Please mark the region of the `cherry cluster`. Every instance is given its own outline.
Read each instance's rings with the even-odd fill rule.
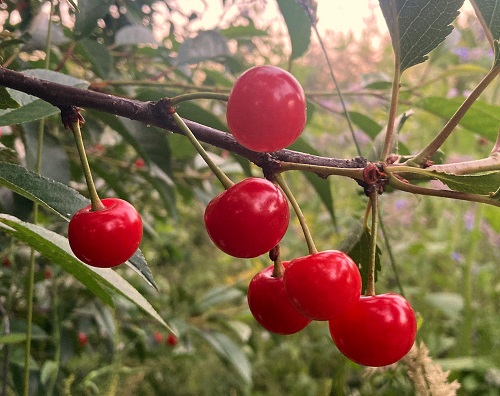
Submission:
[[[416,319],[410,304],[400,295],[390,293],[370,296],[361,296],[362,282],[358,266],[346,253],[334,250],[327,250],[281,263],[277,261],[254,276],[248,287],[248,302],[251,313],[264,328],[273,333],[285,335],[296,333],[304,328],[312,321],[328,321],[331,336],[340,351],[353,362],[368,366],[385,366],[400,360],[412,347],[416,334]],[[235,139],[242,145],[254,151],[271,152],[285,148],[299,137],[306,123],[306,102],[304,92],[295,78],[284,70],[271,66],[259,66],[246,71],[236,82],[229,96],[227,111],[228,126]],[[278,244],[286,231],[289,220],[289,210],[287,201],[280,189],[271,182],[263,179],[251,178],[236,184],[211,201],[205,212],[205,222],[208,233],[216,245],[225,252],[236,257],[254,257],[268,252]]]

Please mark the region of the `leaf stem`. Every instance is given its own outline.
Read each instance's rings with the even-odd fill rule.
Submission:
[[[395,66],[394,76],[392,86],[391,98],[390,105],[387,128],[385,137],[384,144],[381,154],[380,160],[384,162],[389,155],[393,144],[395,127],[396,114],[399,96],[400,86],[400,74],[401,76],[399,57],[396,57]]]
[[[371,296],[375,296],[375,268],[376,260],[377,244],[378,222],[378,193],[375,189],[375,191],[371,192],[369,197],[370,199],[372,218],[372,222],[370,236],[370,254],[368,266],[368,279],[367,284],[366,295]]]
[[[426,159],[430,157],[439,149],[456,127],[460,121],[482,93],[497,76],[500,72],[500,64],[494,66],[482,80],[478,84],[471,93],[464,101],[447,123],[434,139],[414,157],[406,162],[407,165],[412,166],[420,166]]]
[[[227,102],[230,97],[226,94],[222,93],[208,92],[193,92],[195,93],[190,93],[178,95],[170,98],[170,103],[172,107],[182,102],[198,99],[207,99],[218,100]]]
[[[348,177],[359,180],[363,180],[363,168],[344,168],[328,166],[315,165],[311,164],[297,163],[288,162],[282,161],[284,162],[280,162],[280,171],[284,171],[295,170],[305,171],[315,173],[322,176],[333,175],[343,176]]]
[[[289,188],[283,177],[280,173],[275,174],[275,179],[277,183],[281,188],[289,200],[296,214],[303,232],[308,248],[310,254],[314,254],[318,253],[318,252],[304,216],[298,203],[293,194]]]
[[[233,186],[234,184],[224,172],[215,163],[210,157],[203,147],[183,120],[175,111],[172,115],[174,121],[184,134],[190,141],[200,156],[204,159],[206,163],[221,183],[226,190]]]
[[[69,124],[70,129],[73,133],[79,155],[82,168],[86,182],[91,202],[91,210],[96,211],[103,210],[105,207],[101,201],[98,195],[93,179],[85,149],[81,132],[80,125],[79,121],[74,121]]]

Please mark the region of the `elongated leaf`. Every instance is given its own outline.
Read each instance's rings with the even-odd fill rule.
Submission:
[[[0,335],[0,345],[3,344],[12,344],[24,342],[26,339],[26,333],[10,333],[8,334],[4,334]]]
[[[376,121],[369,117],[361,113],[357,112],[349,112],[350,117],[354,124],[355,124],[364,132],[373,139],[375,138],[382,128]]]
[[[380,5],[389,29],[394,49],[399,55],[401,72],[413,66],[423,62],[428,58],[427,54],[443,42],[453,29],[451,24],[458,15],[458,11],[462,6],[465,0],[380,0]]]
[[[111,290],[128,299],[168,329],[172,331],[148,301],[131,285],[114,270],[106,268],[97,268],[86,265],[77,259],[73,254],[66,238],[40,226],[24,222],[12,216],[0,214],[0,227],[15,238],[27,244],[47,258],[60,266],[66,271],[71,274],[107,305],[114,306],[114,303],[109,292]]]
[[[334,202],[330,187],[330,179],[324,179],[310,172],[302,172],[308,181],[313,187],[315,189],[330,215],[335,226],[337,224],[334,206]],[[302,138],[298,138],[290,147],[290,149],[315,155],[320,155],[318,151],[314,148]]]
[[[116,33],[115,40],[115,45],[135,45],[146,44],[157,45],[157,42],[153,35],[152,31],[143,26],[137,25],[128,25],[121,29]]]
[[[480,135],[490,140],[495,141],[498,133],[498,126],[500,123],[500,106],[494,106],[482,101],[476,101],[461,120],[460,125],[467,129]],[[437,97],[428,97],[414,103],[414,106],[425,110],[435,115],[443,118],[447,120],[454,114],[463,101],[463,98],[454,98],[450,99]]]
[[[232,287],[223,286],[221,287],[217,287],[210,290],[196,303],[198,309],[203,312],[212,307],[219,304],[224,303],[230,302],[243,297],[244,293],[239,289]]]
[[[113,4],[113,0],[87,0],[78,2],[79,12],[75,13],[75,18],[76,18],[74,30],[76,36],[80,38],[88,36],[97,25],[98,19],[104,17],[108,12],[110,5]]]
[[[245,382],[251,383],[251,365],[246,355],[240,347],[231,339],[223,333],[215,332],[200,331],[200,330],[193,328],[197,333],[209,343],[222,360],[232,365]]]
[[[307,50],[310,44],[311,28],[309,19],[303,7],[293,0],[277,0],[280,11],[284,18],[288,31],[292,47],[291,60],[296,59],[302,56]]]
[[[434,177],[444,183],[453,190],[468,193],[483,195],[493,195],[500,187],[500,171],[492,172],[479,174],[465,175],[456,175],[438,172],[433,172]]]
[[[216,31],[201,31],[195,38],[187,39],[179,48],[177,61],[179,65],[186,64],[192,64],[210,60],[216,61],[229,55],[229,50],[226,38]]]
[[[0,162],[0,185],[6,187],[22,196],[40,204],[53,212],[68,221],[74,213],[83,207],[88,205],[90,201],[75,190],[65,185],[39,175],[20,166],[10,163]],[[150,270],[140,250],[138,250],[129,260],[130,265],[141,274],[148,283],[156,289],[156,286]]]

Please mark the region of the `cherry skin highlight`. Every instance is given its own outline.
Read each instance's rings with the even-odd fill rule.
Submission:
[[[90,204],[76,212],[71,219],[68,228],[68,239],[72,250],[76,257],[88,265],[104,268],[114,267],[128,260],[138,248],[142,238],[143,229],[140,215],[130,203],[117,198],[106,198],[102,200],[105,209],[92,212]]]
[[[408,301],[398,294],[388,293],[374,296],[362,296],[359,301],[342,315],[333,319],[329,323],[330,334],[337,347],[347,358],[361,365],[378,367],[393,364],[405,356],[411,348],[415,340],[417,326],[414,312]]]
[[[282,277],[273,277],[274,264],[257,273],[249,284],[247,299],[249,307],[252,314],[259,324],[267,330],[276,334],[287,335],[296,333],[306,327],[312,320],[303,316],[292,306],[285,292]],[[283,263],[285,269],[288,265],[288,261]]]
[[[270,181],[260,178],[248,178],[236,184],[220,194],[211,201],[206,208],[204,217],[206,229],[213,242],[223,251],[232,256],[240,258],[253,258],[268,252],[277,245],[284,235],[288,227],[290,214],[287,200],[281,190]]]
[[[292,260],[284,274],[284,287],[292,305],[303,315],[311,319],[321,321],[330,319],[340,314],[358,301],[361,293],[361,278],[358,268],[352,259],[345,253],[335,250],[328,250]]]
[[[295,77],[286,71],[277,67],[267,65],[253,67],[242,74],[235,83],[229,95],[226,114],[229,130],[240,144],[254,151],[263,152],[271,152],[281,150],[295,141],[300,135],[306,123],[306,99],[303,89]]]

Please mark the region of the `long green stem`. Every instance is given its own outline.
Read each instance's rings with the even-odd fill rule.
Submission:
[[[289,188],[281,174],[275,174],[275,180],[289,200],[296,214],[304,234],[305,239],[308,246],[309,254],[314,254],[318,252],[313,240],[312,235],[307,225],[307,223],[299,205],[293,194]]]
[[[392,85],[392,89],[390,107],[388,121],[384,143],[380,159],[381,161],[385,161],[390,153],[391,148],[393,144],[395,127],[396,114],[399,96],[400,86],[400,76],[401,74],[399,66],[399,60],[397,56],[396,58],[394,76]]]
[[[55,346],[55,354],[54,358],[55,368],[54,372],[52,372],[47,392],[47,395],[49,396],[53,395],[57,379],[60,366],[61,356],[61,329],[58,308],[59,310],[59,303],[58,296],[57,283],[54,282],[51,289],[52,293],[52,316],[54,331],[53,338],[53,342]]]
[[[93,179],[85,149],[81,132],[79,122],[75,121],[70,123],[70,129],[72,130],[79,155],[82,168],[87,185],[88,190],[91,203],[91,207],[92,211],[97,211],[102,210],[105,208],[98,195]]]
[[[192,93],[182,94],[171,98],[170,101],[171,106],[174,106],[180,103],[191,100],[200,99],[207,99],[225,101],[227,102],[229,97],[227,94],[211,92],[196,92]]]
[[[394,274],[394,276],[400,295],[405,296],[405,292],[399,277],[398,270],[396,266],[396,261],[392,249],[388,233],[386,231],[382,216],[379,209],[379,226],[383,236],[387,253],[388,253],[388,257]]]
[[[287,162],[280,162],[280,170],[282,171],[297,170],[310,172],[319,174],[324,175],[335,175],[347,177],[350,177],[354,179],[363,180],[363,168],[341,168],[308,164]]]
[[[375,270],[376,258],[377,244],[378,222],[378,194],[376,190],[370,194],[370,200],[372,217],[372,221],[370,237],[370,254],[368,268],[368,279],[367,284],[366,295],[371,296],[375,295]]]
[[[418,166],[426,159],[430,157],[439,149],[456,127],[466,113],[482,93],[497,76],[500,72],[500,65],[495,65],[489,72],[479,83],[454,114],[434,139],[423,149],[415,156],[411,160],[407,161],[407,165],[414,166]]]
[[[173,119],[176,124],[190,141],[193,146],[209,167],[222,184],[226,190],[228,189],[234,185],[234,184],[222,170],[215,163],[202,146],[189,128],[181,117],[176,113],[172,114]]]
[[[24,396],[29,396],[29,386],[31,347],[32,329],[33,311],[35,264],[35,250],[31,248],[27,278],[27,322],[25,352],[23,387],[23,392]],[[45,123],[43,118],[39,124],[35,172],[40,173],[41,171]],[[54,2],[51,0],[51,6],[48,18],[48,27],[45,46],[46,57],[44,64],[46,69],[48,69],[50,64],[51,41],[52,31],[52,25],[51,20],[54,10]],[[36,225],[38,221],[38,215],[39,205],[35,201],[33,209],[33,221]]]

